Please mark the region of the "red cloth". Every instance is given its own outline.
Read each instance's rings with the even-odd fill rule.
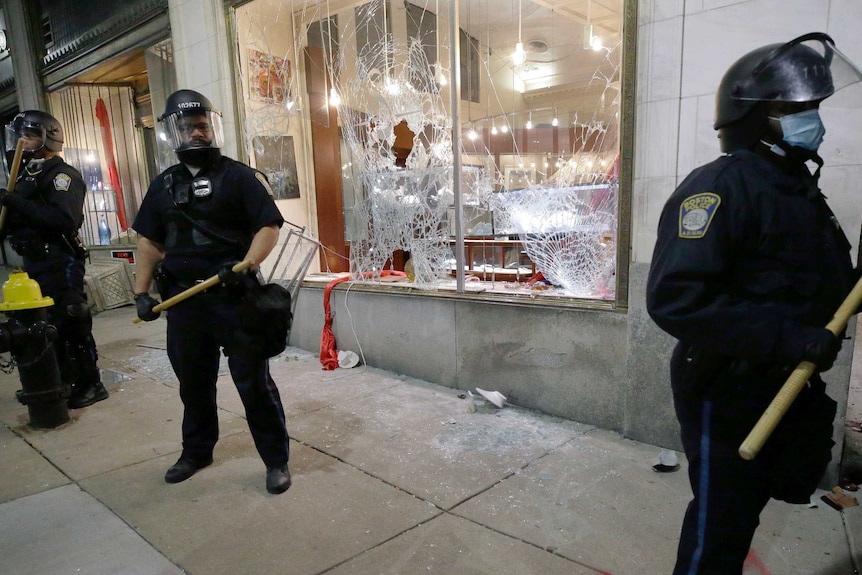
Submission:
[[[333,370],[339,367],[338,355],[335,338],[332,328],[333,317],[331,311],[330,297],[332,289],[338,284],[351,279],[348,275],[331,281],[327,285],[324,291],[324,302],[325,319],[321,337],[321,341],[319,358],[324,370]],[[385,270],[381,272],[381,276],[397,275],[398,276],[405,276],[405,272]]]
[[[110,123],[110,118],[103,99],[99,98],[96,103],[95,112],[97,118],[100,124],[102,135],[102,140],[107,166],[110,185],[115,194],[118,222],[121,232],[128,230],[128,223],[125,211],[123,192],[114,156],[114,148]]]
[[[335,337],[331,327],[332,326],[333,318],[331,311],[330,296],[332,289],[338,284],[351,279],[348,275],[331,281],[327,285],[324,292],[324,302],[325,320],[322,332],[319,358],[324,370],[333,370],[339,367]]]

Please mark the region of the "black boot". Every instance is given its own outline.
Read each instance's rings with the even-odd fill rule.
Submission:
[[[68,408],[73,409],[83,408],[108,398],[108,392],[101,382],[88,385],[78,385],[73,388],[71,396],[68,401]]]

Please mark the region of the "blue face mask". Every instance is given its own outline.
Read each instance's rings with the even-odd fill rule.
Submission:
[[[778,119],[781,126],[784,141],[792,146],[797,146],[804,149],[812,151],[816,151],[823,140],[826,131],[820,118],[818,109],[812,109],[797,113],[785,115]]]

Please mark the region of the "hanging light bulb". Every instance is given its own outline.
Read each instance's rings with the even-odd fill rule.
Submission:
[[[491,133],[492,135],[496,135],[499,133],[495,124],[495,119],[492,123]]]
[[[587,23],[584,28],[583,43],[583,48],[598,51],[602,49],[602,42],[601,38],[593,33],[593,27],[591,23],[591,0],[589,0],[587,7]]]
[[[475,140],[478,138],[478,134],[475,130],[471,128],[468,133],[467,135],[470,140]]]
[[[387,93],[391,95],[398,95],[401,93],[401,89],[397,81],[387,78],[385,82],[385,88]]]
[[[533,128],[532,117],[532,112],[530,111],[527,123],[525,124],[526,129],[531,129]]]
[[[552,125],[553,127],[557,127],[559,124],[556,108],[554,111],[554,116],[552,121]]]
[[[504,123],[501,127],[500,130],[502,134],[508,133],[508,125]]]
[[[524,64],[526,61],[526,53],[523,46],[523,42],[518,41],[515,46],[515,50],[512,55],[513,62],[516,66]]]
[[[515,50],[512,56],[513,63],[517,66],[525,63],[526,59],[526,53],[522,42],[521,33],[521,21],[522,15],[521,4],[521,0],[519,0],[518,9],[518,22],[519,26],[518,33],[518,41],[515,46]]]
[[[337,107],[341,104],[340,97],[334,87],[331,87],[329,95],[329,106]]]

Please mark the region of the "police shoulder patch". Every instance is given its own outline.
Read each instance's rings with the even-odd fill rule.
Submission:
[[[71,183],[71,177],[64,173],[58,173],[54,178],[53,183],[56,190],[61,191],[68,191],[70,187]]]
[[[260,172],[255,172],[255,177],[259,180],[266,190],[270,196],[273,196],[274,194],[272,189],[264,174]]]
[[[679,237],[689,239],[699,239],[704,237],[722,199],[716,194],[711,192],[703,192],[688,197],[681,203],[679,219]]]

